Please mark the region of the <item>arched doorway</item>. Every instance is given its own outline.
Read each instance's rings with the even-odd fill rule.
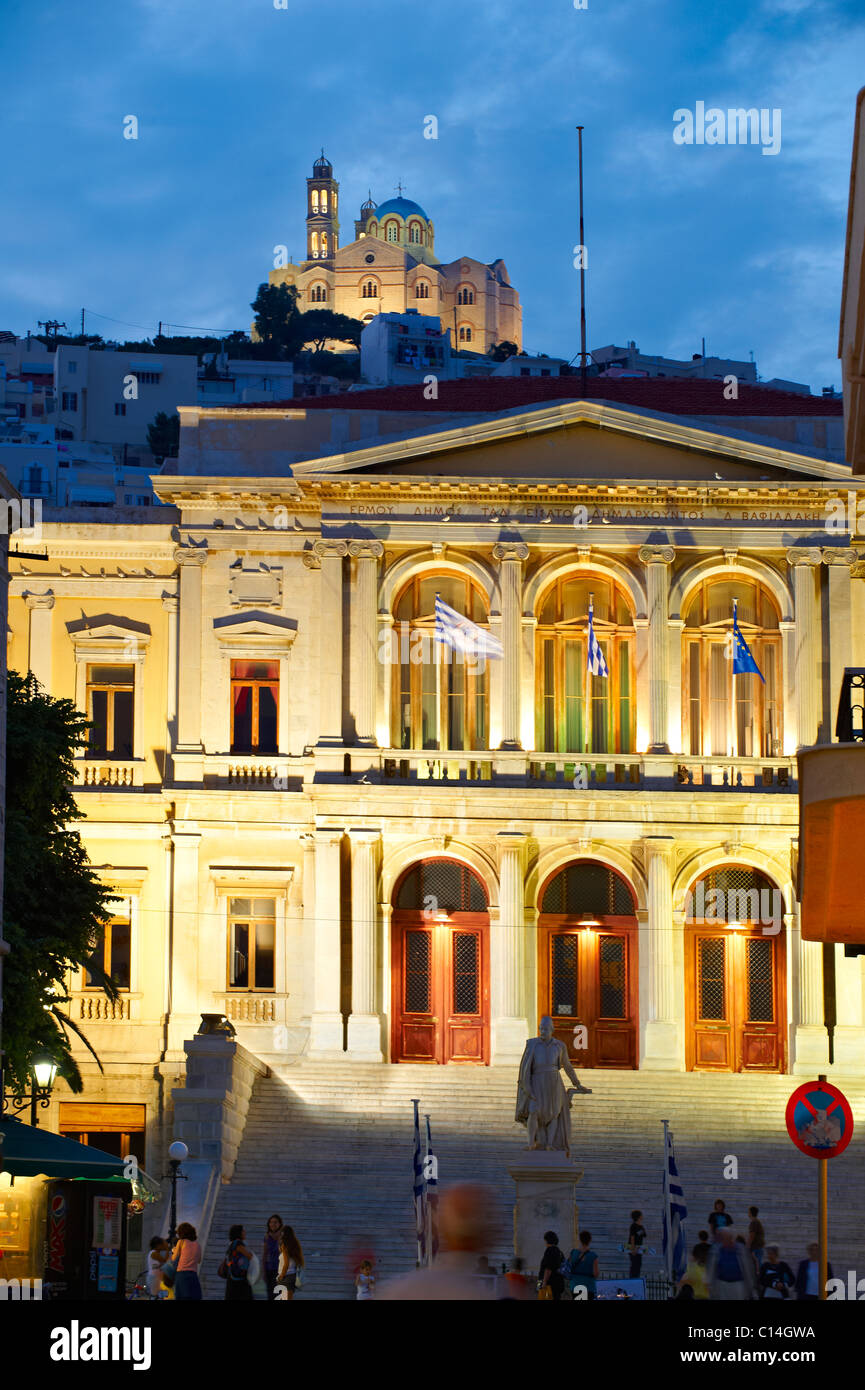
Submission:
[[[781,1072],[785,1071],[786,967],[782,895],[769,878],[755,868],[734,865],[715,868],[698,879],[686,896],[685,929],[685,977],[687,1008],[686,1066],[689,1070]]]
[[[539,1013],[552,1017],[555,1035],[566,1044],[573,1059],[585,1067],[635,1069],[637,1050],[637,922],[633,892],[624,878],[606,865],[592,861],[583,861],[564,866],[544,883],[539,900]]]
[[[397,1062],[464,1063],[486,1064],[489,1060],[489,919],[487,893],[479,877],[467,865],[452,859],[440,858],[416,863],[403,874],[393,891],[392,943],[392,1059]]]

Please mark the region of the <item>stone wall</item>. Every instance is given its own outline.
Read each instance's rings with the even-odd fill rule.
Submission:
[[[214,1164],[218,1170],[222,1181],[229,1181],[233,1172],[256,1076],[268,1074],[268,1068],[232,1038],[217,1035],[197,1036],[183,1043],[187,1058],[185,1087],[174,1089],[172,1093],[174,1108],[173,1139],[184,1140],[190,1151],[190,1160]]]

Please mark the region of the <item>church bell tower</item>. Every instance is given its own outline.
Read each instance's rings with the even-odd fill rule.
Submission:
[[[338,183],[334,180],[332,166],[326,158],[323,149],[321,155],[314,163],[312,177],[307,178],[307,261],[321,263],[332,268],[334,252],[338,249]]]

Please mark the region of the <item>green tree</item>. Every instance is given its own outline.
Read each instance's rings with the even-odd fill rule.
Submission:
[[[78,832],[69,823],[83,818],[70,789],[74,774],[73,755],[86,741],[87,721],[71,701],[47,696],[31,673],[24,677],[10,670],[8,677],[7,732],[7,800],[5,842],[5,895],[2,931],[11,948],[4,965],[3,1049],[6,1084],[12,1092],[30,1089],[29,1065],[38,1053],[50,1054],[73,1091],[81,1091],[83,1082],[71,1048],[70,1030],[92,1049],[64,1006],[69,1005],[68,972],[86,965],[94,982],[113,1000],[118,989],[92,958],[110,914],[111,895],[95,876]]]
[[[277,360],[292,360],[296,352],[302,345],[298,322],[301,316],[297,308],[298,291],[296,287],[283,284],[273,285],[261,283],[251,307],[255,315],[255,330],[268,355]]]
[[[167,457],[177,458],[179,447],[180,419],[178,414],[168,416],[166,412],[160,411],[148,427],[147,432],[148,445],[154,457],[161,465]]]
[[[327,309],[317,309],[307,311],[299,316],[299,330],[303,336],[303,342],[313,344],[314,356],[318,359],[325,350],[327,341],[348,342],[360,349],[360,337],[364,324],[360,321]]]
[[[519,353],[518,346],[509,340],[504,340],[491,346],[488,351],[488,355],[496,362],[502,362]]]

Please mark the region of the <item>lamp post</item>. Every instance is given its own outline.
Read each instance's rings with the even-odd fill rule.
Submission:
[[[2,1073],[0,1073],[0,1104],[3,1112],[10,1111],[17,1113],[30,1104],[30,1124],[34,1127],[38,1127],[37,1107],[46,1109],[50,1103],[52,1089],[58,1068],[56,1062],[45,1053],[34,1058],[30,1065],[29,1070],[33,1078],[30,1094],[7,1096],[2,1085]]]
[[[186,1180],[186,1175],[180,1174],[179,1169],[182,1163],[188,1158],[189,1151],[184,1141],[173,1141],[168,1150],[171,1186],[170,1213],[170,1223],[168,1239],[169,1246],[173,1249],[176,1239],[177,1195],[177,1179]]]

